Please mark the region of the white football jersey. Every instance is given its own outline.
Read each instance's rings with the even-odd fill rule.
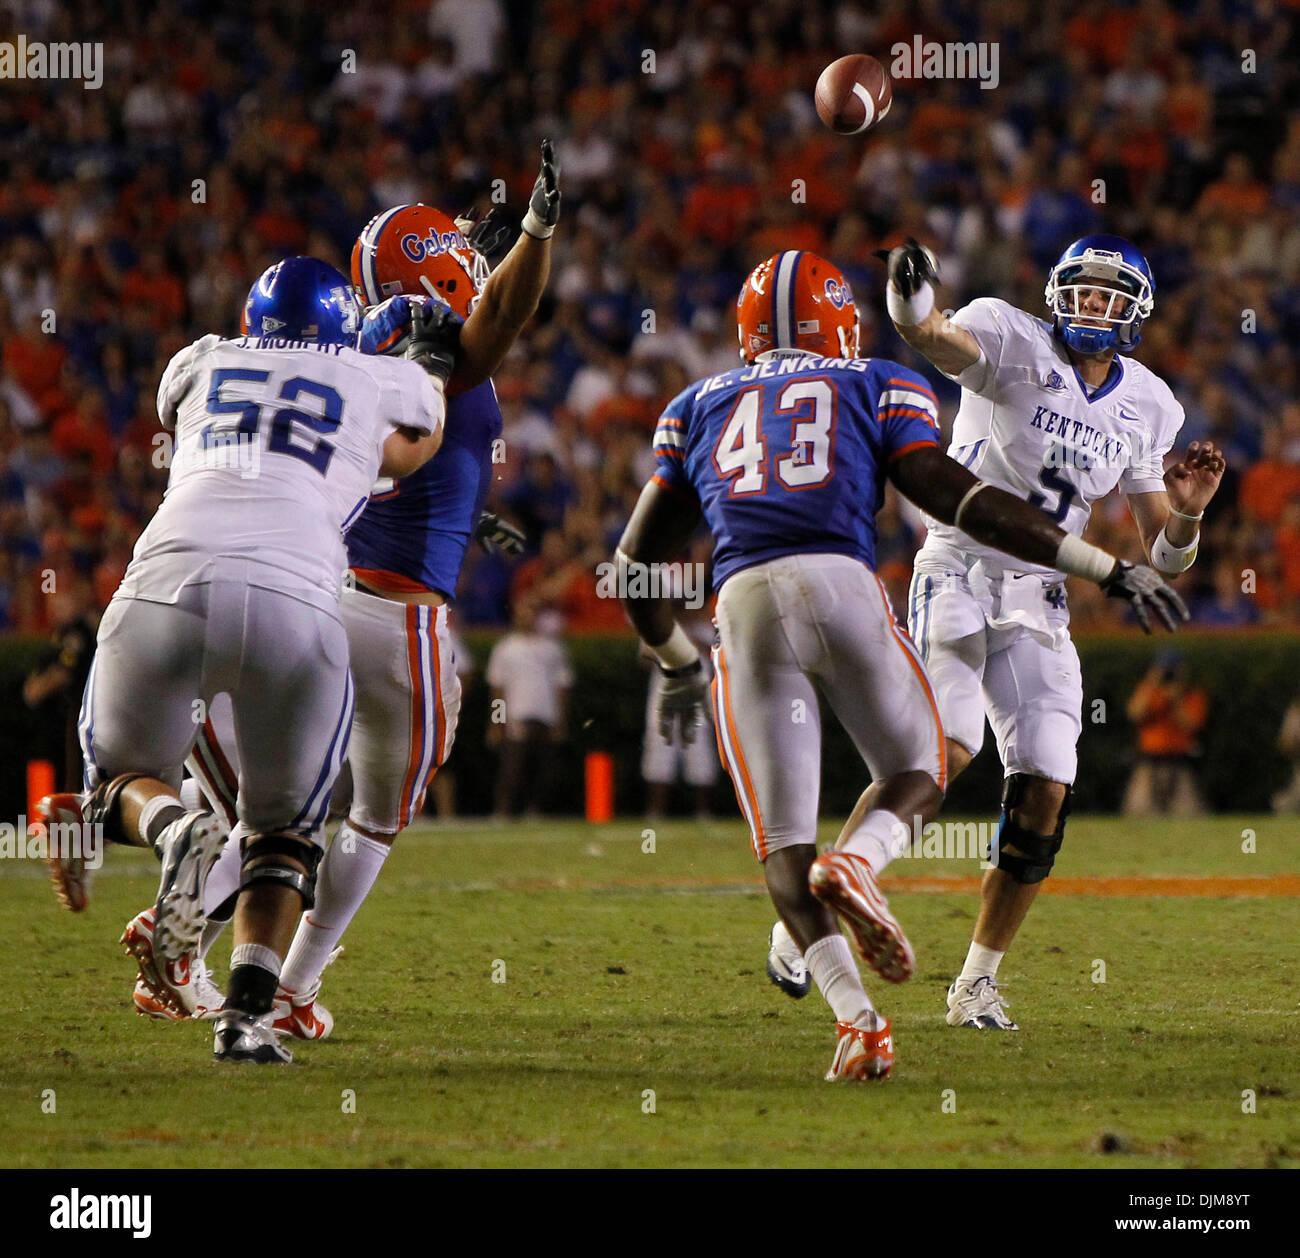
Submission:
[[[999,299],[980,298],[958,311],[951,322],[968,330],[979,344],[985,358],[952,378],[963,387],[948,454],[985,481],[1041,506],[1067,533],[1083,534],[1093,503],[1118,486],[1126,495],[1163,490],[1163,461],[1184,422],[1184,411],[1165,382],[1137,361],[1117,355],[1118,375],[1090,396],[1049,324]],[[1051,572],[977,543],[960,530],[926,516],[930,537],[977,559],[990,559],[1006,571]]]
[[[176,354],[163,374],[156,399],[160,422],[175,435],[165,500],[137,543],[121,592],[127,596],[173,603],[184,586],[203,580],[213,560],[231,558],[255,561],[259,585],[298,593],[316,603],[336,604],[347,564],[343,536],[366,502],[382,462],[384,441],[398,425],[431,434],[441,429],[446,408],[441,388],[418,364],[341,347],[280,339],[207,335]]]

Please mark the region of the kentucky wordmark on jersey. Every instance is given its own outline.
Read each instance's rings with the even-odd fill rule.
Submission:
[[[1107,382],[1089,392],[1048,324],[998,299],[980,298],[957,312],[951,322],[969,331],[981,348],[983,358],[953,378],[963,389],[948,453],[980,478],[1042,507],[1064,531],[1079,535],[1086,527],[1092,504],[1118,486],[1126,495],[1163,490],[1163,460],[1183,423],[1184,412],[1166,384],[1136,360],[1115,357]],[[970,554],[992,559],[1007,570],[1049,572],[980,545],[952,526],[927,518],[930,535]]]

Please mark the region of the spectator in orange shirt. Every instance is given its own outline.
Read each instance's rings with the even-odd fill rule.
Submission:
[[[102,396],[97,390],[87,389],[82,394],[74,408],[61,414],[51,426],[51,445],[56,453],[72,462],[79,453],[89,455],[95,475],[108,475],[114,467],[116,457],[107,422],[107,415]]]
[[[52,396],[58,387],[67,351],[55,336],[41,332],[40,318],[36,315],[18,332],[11,332],[5,327],[6,319],[0,317],[0,333],[3,337],[3,349],[0,353],[0,368],[15,379],[21,388],[44,414]]]
[[[1280,522],[1274,534],[1275,548],[1280,557],[1283,585],[1288,599],[1293,605],[1300,601],[1300,498],[1293,498],[1285,503],[1280,518]]]
[[[1300,467],[1286,458],[1283,433],[1281,427],[1272,427],[1263,432],[1261,460],[1248,467],[1242,475],[1239,493],[1239,501],[1244,513],[1249,517],[1268,526],[1278,525],[1287,502],[1300,495]]]
[[[1249,217],[1263,213],[1268,207],[1269,195],[1267,186],[1255,179],[1248,157],[1244,153],[1235,152],[1228,155],[1221,178],[1205,187],[1197,205],[1198,214],[1221,217],[1233,223],[1244,223]]]
[[[164,251],[159,246],[149,246],[142,251],[138,265],[127,272],[123,280],[121,298],[124,304],[135,305],[150,311],[152,328],[160,332],[173,328],[183,320],[185,312],[185,290],[180,280],[168,270]]]
[[[758,191],[735,166],[726,152],[712,154],[705,162],[704,177],[692,188],[687,197],[682,218],[682,230],[688,234],[701,237],[720,246],[728,246],[740,236],[759,200]]]
[[[1208,698],[1204,691],[1188,683],[1186,661],[1178,650],[1162,650],[1128,702],[1127,715],[1138,728],[1138,759],[1125,794],[1122,811],[1127,816],[1174,815],[1199,815],[1205,811],[1194,770],[1195,757],[1199,754],[1198,738],[1208,719]]]

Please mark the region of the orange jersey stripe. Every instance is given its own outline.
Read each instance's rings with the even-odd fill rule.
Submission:
[[[402,788],[399,805],[399,818],[406,816],[409,806],[421,757],[423,697],[423,685],[419,654],[419,636],[418,605],[407,605],[406,620],[408,662],[413,692],[410,737],[410,757]]]
[[[372,589],[392,593],[434,593],[427,586],[413,579],[391,571],[358,567],[350,569],[358,579]]]
[[[937,446],[937,441],[932,441],[918,440],[907,444],[894,451],[890,456],[888,462],[891,463],[906,454],[919,448],[933,448]]]
[[[718,665],[722,680],[722,689],[728,734],[740,773],[740,781],[735,782],[739,789],[742,781],[753,819],[754,838],[759,859],[764,861],[767,855],[764,829],[757,799],[736,731],[732,713],[729,679],[726,669],[724,651],[718,650]]]
[[[931,390],[926,386],[912,381],[892,378],[887,381],[887,386],[896,386],[912,390],[928,397],[935,401],[937,406],[937,399]]]
[[[934,695],[924,668],[916,655],[910,639],[899,627],[893,616],[885,589],[877,574],[872,572],[882,598],[882,602],[894,637],[920,682],[933,716],[937,733],[939,760],[939,788],[946,791],[948,774],[946,743],[946,737]]]
[[[437,739],[436,750],[432,766],[425,784],[426,788],[445,758],[446,724],[441,681],[441,663],[439,645],[436,633],[437,611],[433,618],[434,633],[430,645],[434,684],[437,731]],[[445,616],[443,609],[437,609]]]
[[[231,797],[236,797],[238,790],[238,777],[221,748],[210,718],[205,721],[204,727],[205,741],[212,754],[214,762]]]

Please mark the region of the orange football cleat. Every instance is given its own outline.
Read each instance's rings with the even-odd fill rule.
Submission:
[[[93,869],[80,845],[56,841],[58,834],[81,834],[84,830],[81,797],[71,793],[58,793],[43,797],[36,806],[35,824],[44,828],[49,846],[47,860],[55,893],[61,904],[72,912],[82,912],[87,906]]]
[[[277,991],[274,1006],[274,1015],[271,1027],[277,1033],[307,1040],[324,1039],[332,1032],[334,1021],[331,1012],[316,1000],[319,990],[319,983],[314,991],[301,995],[291,994],[282,988]]]
[[[196,952],[185,953],[176,960],[168,960],[154,949],[155,906],[149,906],[128,923],[120,940],[126,952],[136,961],[139,973],[133,993],[133,1002],[137,1012],[145,1016],[170,1019],[194,1018],[212,1020],[221,1009],[225,998],[212,982],[209,973]]]
[[[826,1081],[880,1079],[886,1078],[890,1073],[895,1060],[890,1021],[878,1013],[874,1017],[875,1029],[862,1028],[850,1023],[836,1021],[838,1039],[835,1054],[830,1068],[825,1076]]]
[[[871,866],[865,858],[844,851],[831,851],[820,856],[811,867],[809,879],[811,892],[835,911],[849,927],[863,960],[886,981],[899,983],[911,978],[915,967],[914,952],[899,923],[889,912],[887,904],[879,890]]]

